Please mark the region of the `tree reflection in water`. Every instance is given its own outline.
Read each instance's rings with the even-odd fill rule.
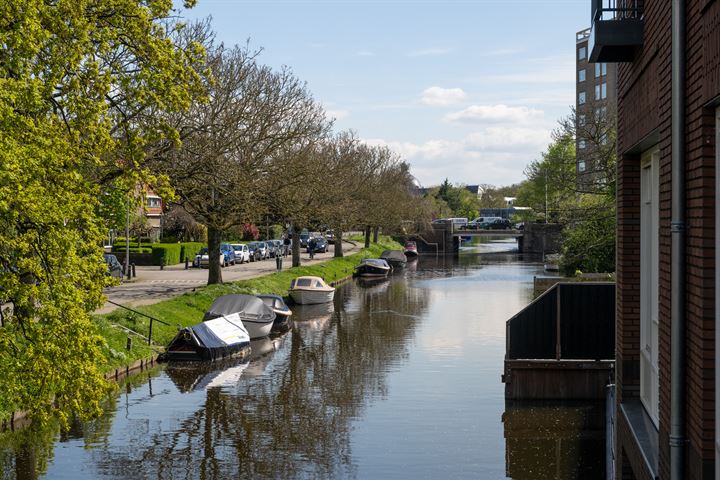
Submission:
[[[386,374],[407,356],[407,347],[413,336],[418,318],[428,307],[422,290],[411,288],[398,277],[375,285],[349,285],[337,291],[333,308],[297,306],[294,310],[295,327],[283,338],[254,348],[255,353],[248,363],[233,361],[167,367],[164,373],[176,386],[178,392],[163,392],[168,408],[165,418],[157,418],[158,409],[144,413],[142,400],[129,407],[130,416],[109,410],[101,419],[81,426],[80,432],[90,450],[95,476],[114,478],[225,478],[352,477],[357,473],[352,458],[350,435],[353,421],[359,418],[369,403],[386,395]],[[201,408],[178,415],[176,404],[183,404],[183,395],[205,395]],[[7,451],[0,454],[3,473],[17,471],[8,464]],[[115,405],[116,410],[124,408],[122,396]],[[120,436],[125,448],[117,448],[119,441],[112,436]]]

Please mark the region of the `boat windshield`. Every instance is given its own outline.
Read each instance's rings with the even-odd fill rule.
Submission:
[[[308,287],[312,285],[312,280],[310,279],[304,278],[302,279],[297,279],[295,282],[295,286],[300,287]]]
[[[317,288],[322,288],[324,287],[323,283],[319,280],[316,280],[314,286]]]

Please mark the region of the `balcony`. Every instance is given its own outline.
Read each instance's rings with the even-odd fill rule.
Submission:
[[[608,63],[630,62],[634,60],[636,52],[643,44],[643,19],[639,0],[592,0],[592,23],[589,41],[590,56],[589,61],[595,63],[599,62]]]

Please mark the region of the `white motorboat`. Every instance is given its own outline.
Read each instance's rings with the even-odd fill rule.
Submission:
[[[272,308],[265,304],[262,299],[252,295],[236,294],[228,294],[220,297],[216,299],[205,314],[204,319],[208,320],[233,314],[238,314],[251,339],[261,338],[269,334],[273,326],[276,316]]]
[[[316,304],[332,302],[334,297],[335,288],[326,284],[322,278],[313,276],[304,276],[294,279],[291,283],[289,293],[296,304]]]

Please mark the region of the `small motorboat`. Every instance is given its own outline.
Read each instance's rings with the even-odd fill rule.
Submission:
[[[415,241],[407,241],[404,246],[404,253],[409,261],[410,260],[416,258],[417,258],[418,254],[417,245]]]
[[[398,250],[384,250],[381,255],[380,258],[385,260],[394,269],[405,268],[407,261],[407,257],[402,251]]]
[[[317,304],[330,302],[334,299],[335,288],[326,284],[322,278],[313,276],[302,276],[292,280],[289,291],[291,297],[295,303],[302,304]]]
[[[273,326],[276,316],[275,312],[264,301],[257,297],[252,295],[238,294],[229,294],[217,298],[213,303],[205,314],[204,319],[208,320],[233,314],[237,314],[247,330],[251,339],[261,338],[269,334]]]
[[[284,331],[288,329],[292,312],[281,296],[273,294],[260,294],[256,296],[261,299],[266,305],[272,309],[276,316],[275,320],[272,327],[271,331]]]
[[[391,272],[391,268],[387,261],[383,259],[366,258],[362,260],[360,264],[355,269],[356,275],[362,277],[386,277]]]
[[[162,360],[192,361],[197,360],[215,360],[246,352],[250,344],[250,336],[238,313],[218,317],[180,330],[170,343],[162,356]]]

